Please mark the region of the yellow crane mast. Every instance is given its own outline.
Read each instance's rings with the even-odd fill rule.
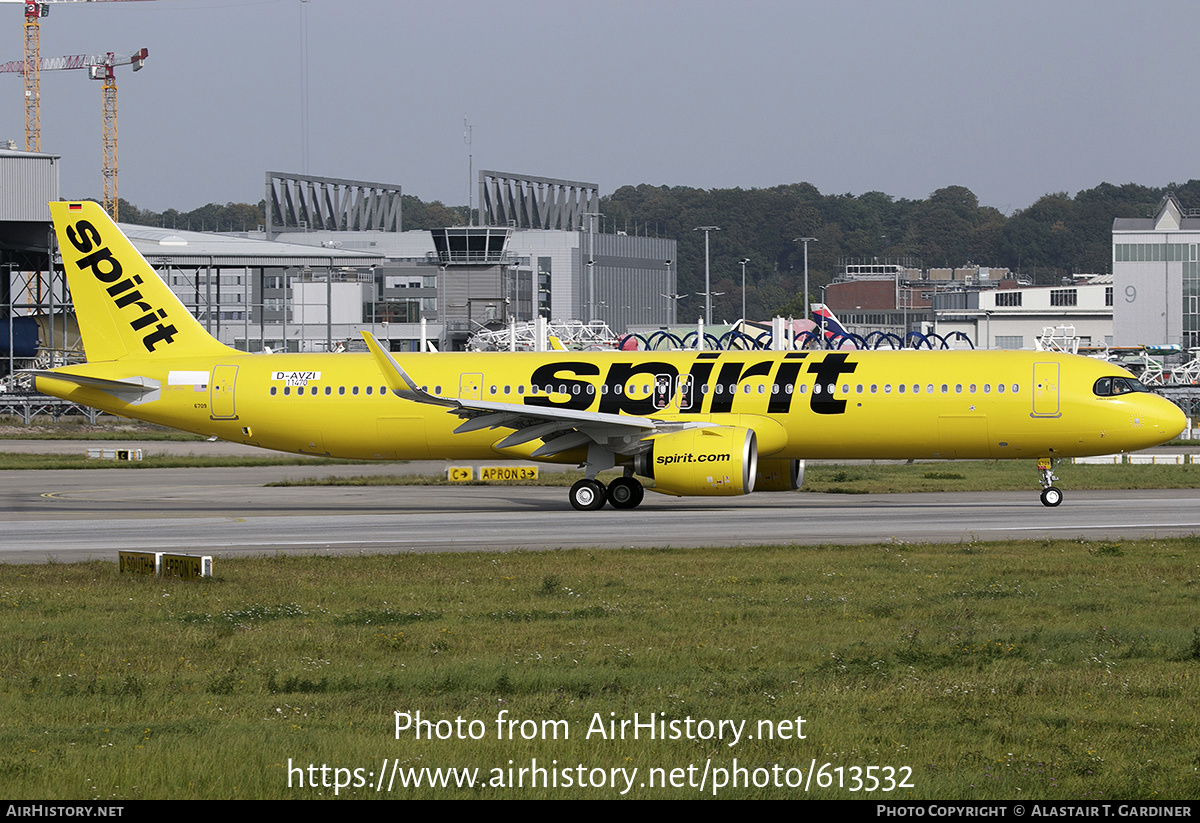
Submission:
[[[148,49],[143,48],[131,54],[120,55],[110,52],[98,55],[78,55],[40,59],[32,66],[26,61],[12,61],[0,65],[0,73],[19,73],[25,75],[27,89],[29,85],[29,75],[51,70],[87,69],[92,79],[103,81],[103,125],[102,129],[103,155],[103,201],[105,208],[116,221],[118,204],[117,123],[117,87],[115,79],[116,66],[131,65],[134,71],[141,70],[148,55]],[[27,150],[39,151],[41,147],[30,150],[27,133]],[[30,115],[27,105],[27,122]]]
[[[41,152],[40,101],[40,72],[41,68],[40,47],[40,18],[48,16],[50,3],[111,2],[134,2],[147,0],[0,0],[0,3],[21,3],[24,7],[24,62],[27,69],[23,72],[25,79],[25,151]]]

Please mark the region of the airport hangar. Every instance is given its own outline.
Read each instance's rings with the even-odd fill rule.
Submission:
[[[1114,345],[1122,346],[1177,344],[1185,350],[1200,347],[1200,237],[1200,210],[1184,210],[1172,193],[1168,193],[1154,216],[1149,218],[1116,218],[1113,224]]]
[[[539,317],[601,322],[619,330],[631,325],[667,325],[674,320],[671,296],[676,290],[676,240],[597,233],[599,196],[596,184],[487,171],[479,172],[480,225],[402,231],[400,186],[276,173],[266,173],[267,224],[255,231],[214,233],[124,224],[120,227],[206,328],[224,343],[245,351],[315,351],[361,347],[360,329],[370,329],[394,351],[420,351],[423,338],[441,351],[460,349],[479,327],[499,328]],[[64,310],[69,301],[61,273],[49,264],[56,246],[46,202],[59,199],[57,156],[0,149],[0,264],[8,270],[0,279],[0,319],[41,318],[40,363],[51,365],[82,359],[77,334]],[[5,373],[30,365],[17,347],[4,340]],[[7,339],[20,324],[9,321]]]

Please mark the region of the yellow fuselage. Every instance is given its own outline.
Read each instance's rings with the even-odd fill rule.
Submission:
[[[442,397],[510,404],[520,408],[548,407],[744,427],[754,431],[763,458],[1028,458],[1081,456],[1141,449],[1174,437],[1186,425],[1181,411],[1167,400],[1144,392],[1099,397],[1092,388],[1098,378],[1128,373],[1104,362],[1076,356],[1038,352],[906,351],[531,353],[454,353],[397,355],[397,361],[427,392]],[[89,363],[69,369],[73,373],[114,380],[141,378],[158,383],[159,390],[132,404],[102,390],[44,377],[37,378],[38,390],[125,416],[280,451],[366,459],[479,459],[528,456],[538,441],[498,452],[493,446],[510,432],[504,428],[454,433],[463,420],[445,409],[396,397],[370,354],[229,354],[224,356]],[[579,450],[551,457],[557,462],[578,462]]]

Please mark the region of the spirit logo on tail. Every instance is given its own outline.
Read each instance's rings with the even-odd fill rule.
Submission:
[[[172,344],[176,328],[156,321],[168,318],[166,310],[152,307],[136,287],[143,283],[142,276],[137,274],[123,279],[124,269],[108,247],[104,246],[104,240],[93,224],[85,219],[66,227],[64,233],[71,246],[83,256],[72,261],[77,270],[90,273],[99,283],[110,284],[104,291],[114,299],[114,306],[119,309],[134,307],[129,325],[132,330],[139,333],[151,324],[156,324],[152,330],[142,335],[141,340],[147,351],[154,352],[158,343]]]

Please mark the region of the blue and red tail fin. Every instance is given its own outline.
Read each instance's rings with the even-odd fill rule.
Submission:
[[[849,334],[826,304],[820,303],[813,303],[811,307],[812,315],[811,319],[827,340],[839,337],[844,337]]]

